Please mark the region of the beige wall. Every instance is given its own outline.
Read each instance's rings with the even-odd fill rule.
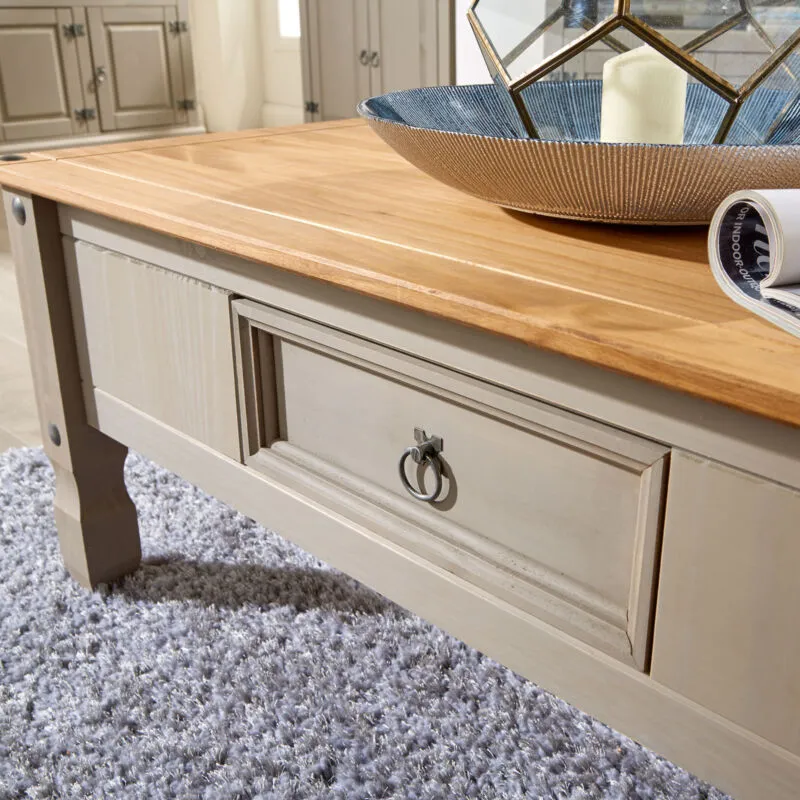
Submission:
[[[209,131],[237,130],[302,122],[302,81],[299,42],[281,39],[278,33],[277,0],[192,0],[191,12],[199,101]]]
[[[482,83],[487,83],[491,81],[489,73],[466,16],[473,0],[456,0],[455,4],[456,24],[456,83],[463,85]]]
[[[301,44],[299,39],[289,39],[281,38],[279,29],[278,0],[261,0],[261,30],[263,62],[264,100],[262,111],[262,125],[269,127],[273,126],[301,124],[304,120],[301,56]]]

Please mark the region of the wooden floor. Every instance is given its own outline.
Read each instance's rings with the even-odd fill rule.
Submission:
[[[8,236],[4,218],[0,213],[0,452],[12,447],[41,445],[41,439],[36,414],[34,397],[13,265],[9,251]]]

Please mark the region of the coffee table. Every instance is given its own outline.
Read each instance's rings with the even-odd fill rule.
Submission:
[[[135,511],[121,473],[130,446],[531,679],[740,798],[790,800],[800,784],[800,535],[800,342],[732,304],[716,286],[706,263],[705,231],[610,228],[537,219],[492,207],[433,182],[393,154],[359,121],[154,141],[34,154],[0,168],[46,450],[57,473],[56,519],[65,566],[87,588],[136,570],[141,554]]]

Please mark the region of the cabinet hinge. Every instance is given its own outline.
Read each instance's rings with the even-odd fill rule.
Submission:
[[[182,99],[177,102],[177,106],[179,110],[189,111],[196,109],[196,101],[192,99]]]
[[[84,37],[86,34],[84,25],[82,24],[71,23],[62,25],[64,36],[67,38],[73,38]]]
[[[169,21],[169,31],[174,34],[187,33],[189,28],[188,22],[183,20],[177,21]]]
[[[320,109],[318,103],[313,101],[309,101],[305,103],[305,111],[310,114],[314,114],[319,113]]]
[[[96,119],[96,109],[92,108],[85,108],[81,109],[75,109],[74,112],[75,117],[77,120],[86,122],[92,120]]]

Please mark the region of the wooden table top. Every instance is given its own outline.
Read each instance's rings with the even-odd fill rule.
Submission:
[[[356,120],[280,129],[158,140],[49,152],[29,161],[0,163],[0,183],[268,265],[305,275],[790,424],[800,425],[800,341],[735,305],[716,285],[706,260],[706,229],[642,229],[553,221],[503,210],[436,183],[397,156],[362,123]]]

